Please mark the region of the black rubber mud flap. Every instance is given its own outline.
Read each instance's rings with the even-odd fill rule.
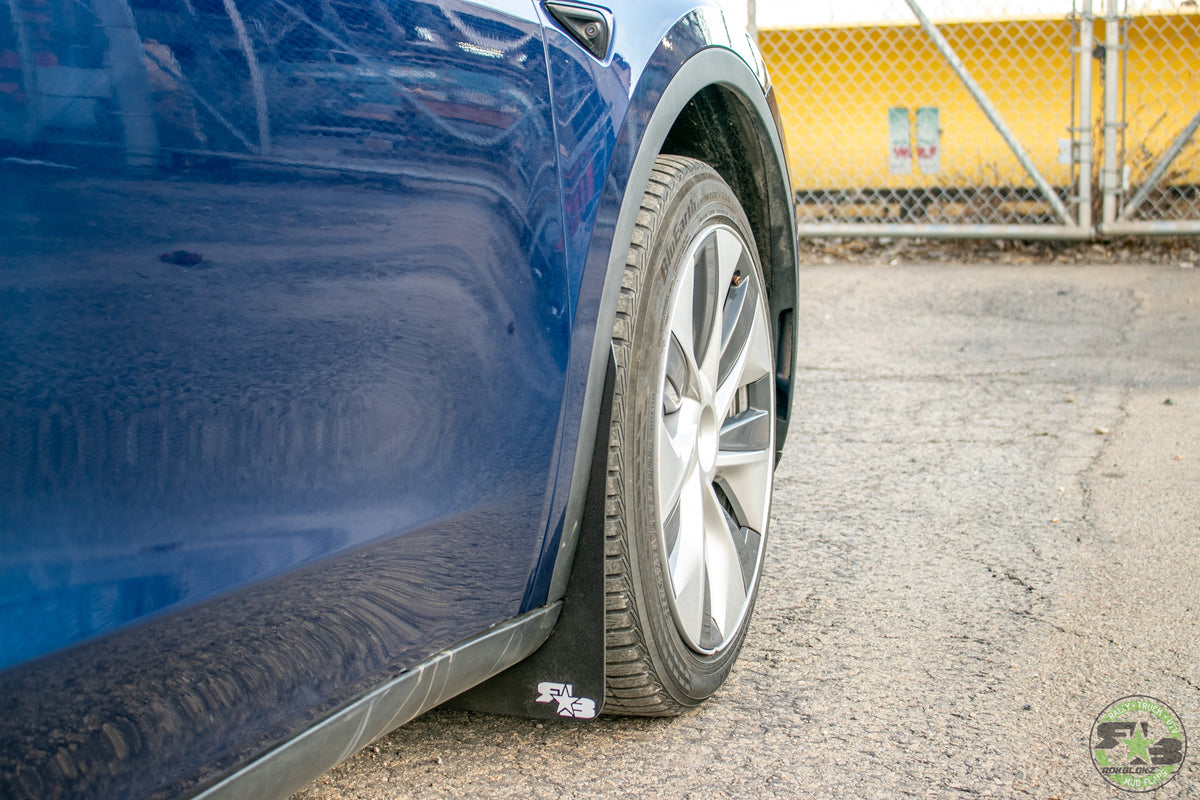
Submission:
[[[608,441],[611,419],[611,400],[615,370],[610,355],[579,538],[560,617],[550,638],[528,658],[447,703],[452,708],[545,719],[591,720],[599,714],[603,705],[605,689],[605,598],[604,529]]]

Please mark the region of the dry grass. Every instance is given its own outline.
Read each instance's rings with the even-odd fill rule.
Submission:
[[[1200,264],[1200,237],[1133,237],[1091,242],[1026,240],[954,240],[914,238],[813,238],[800,241],[800,264],[907,264],[960,262],[966,264],[985,263],[1018,264],[1164,264],[1186,267]]]

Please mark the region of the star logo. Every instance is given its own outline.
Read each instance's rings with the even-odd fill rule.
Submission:
[[[580,719],[592,719],[597,715],[596,702],[590,698],[574,697],[573,692],[573,685],[554,682],[542,682],[537,685],[538,696],[535,701],[539,703],[557,703],[557,714],[561,717]]]
[[[1146,738],[1135,727],[1135,733],[1133,737],[1127,738],[1122,740],[1128,749],[1130,764],[1137,764],[1139,759],[1141,764],[1150,764],[1150,758],[1148,749],[1154,740]]]

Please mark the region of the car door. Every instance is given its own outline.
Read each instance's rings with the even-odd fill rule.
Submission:
[[[0,41],[13,90],[5,94],[0,185],[0,518],[0,795],[169,796],[199,786],[273,742],[288,738],[373,683],[519,612],[544,542],[569,328],[553,129],[541,28],[532,0],[91,0],[37,16],[14,0]]]

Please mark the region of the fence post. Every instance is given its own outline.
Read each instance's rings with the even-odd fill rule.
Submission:
[[[1117,219],[1118,197],[1122,190],[1122,178],[1119,165],[1118,134],[1124,123],[1120,116],[1119,105],[1123,52],[1121,42],[1121,30],[1122,22],[1119,12],[1119,0],[1108,0],[1105,15],[1104,82],[1104,161],[1101,176],[1101,186],[1103,194],[1102,224],[1111,224]]]
[[[126,167],[135,170],[150,170],[157,164],[159,146],[153,100],[145,63],[144,51],[131,8],[125,0],[95,0],[94,9],[102,24],[108,43],[106,58],[112,79],[118,112],[123,127]]]
[[[1080,6],[1079,69],[1079,108],[1077,129],[1079,150],[1078,159],[1078,225],[1091,230],[1093,223],[1092,216],[1092,176],[1094,153],[1094,144],[1092,128],[1092,89],[1094,37],[1094,17],[1092,0],[1082,0]]]
[[[22,145],[29,145],[34,141],[41,123],[40,104],[40,93],[37,83],[37,77],[34,58],[28,32],[26,28],[24,11],[19,0],[9,0],[9,13],[15,35],[21,73],[28,104],[25,121],[20,140]]]

